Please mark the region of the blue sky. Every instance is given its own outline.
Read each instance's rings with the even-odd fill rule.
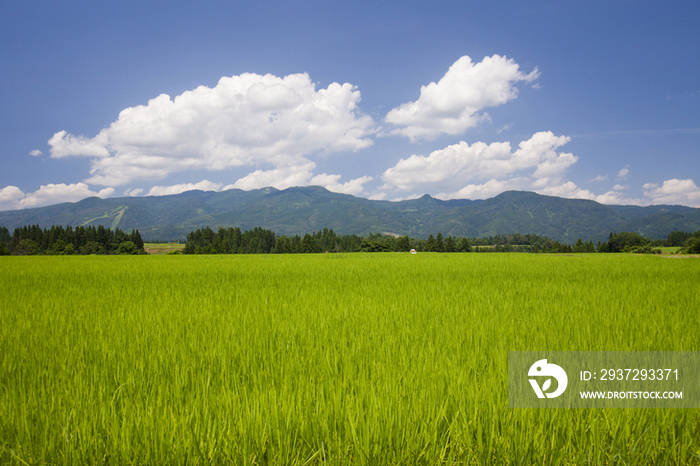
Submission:
[[[195,188],[213,190],[322,185],[333,191],[375,199],[398,200],[429,194],[439,198],[489,198],[511,188],[611,204],[679,204],[700,207],[700,3],[694,2],[587,1],[379,2],[169,2],[115,1],[16,2],[5,5],[0,22],[0,165],[0,211],[76,201],[89,196],[161,195]]]

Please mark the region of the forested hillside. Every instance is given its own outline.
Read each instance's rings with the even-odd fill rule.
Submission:
[[[237,227],[243,230],[251,230],[258,227],[288,236],[300,235],[328,228],[341,235],[364,235],[379,232],[425,239],[432,233],[441,232],[446,236],[473,237],[532,233],[572,245],[579,237],[586,241],[606,241],[610,232],[621,231],[635,232],[653,239],[664,238],[673,230],[694,231],[700,229],[700,209],[681,206],[609,206],[586,200],[566,199],[527,192],[511,191],[483,201],[459,200],[442,201],[426,195],[418,199],[397,202],[377,201],[331,192],[323,188],[311,186],[279,190],[270,188],[248,191],[233,189],[221,192],[191,191],[175,195],[100,199],[90,198],[77,202],[39,208],[0,212],[0,225],[12,229],[26,225],[38,225],[44,229],[54,225],[91,226],[128,231],[138,229],[146,241],[184,240],[189,232],[208,227],[215,229]]]

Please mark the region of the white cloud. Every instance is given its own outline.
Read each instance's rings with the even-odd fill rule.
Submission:
[[[605,181],[609,179],[608,175],[599,175],[589,181],[592,182],[596,182]]]
[[[373,200],[383,200],[387,197],[387,193],[385,192],[376,192],[371,195],[370,195],[368,199]]]
[[[556,149],[570,141],[568,136],[556,136],[550,132],[535,133],[529,140],[520,142],[518,150],[513,152],[509,142],[497,142],[489,144],[477,142],[470,146],[464,141],[433,152],[428,156],[413,155],[406,159],[402,159],[394,166],[385,171],[381,178],[387,185],[403,191],[431,188],[457,190],[464,188],[465,182],[492,179],[497,180],[525,170],[535,170],[527,176],[557,180],[578,158],[569,153],[557,153]],[[444,192],[445,196],[452,195]]]
[[[82,156],[93,157],[88,183],[113,186],[122,185],[137,179],[162,179],[172,172],[194,169],[220,170],[232,166],[271,164],[281,170],[298,160],[317,152],[354,151],[370,146],[373,141],[368,136],[374,132],[372,118],[359,112],[360,93],[353,85],[333,83],[324,89],[317,90],[307,74],[295,74],[283,77],[245,73],[239,76],[223,77],[214,88],[202,86],[171,99],[168,95],[162,94],[144,105],[123,109],[118,119],[93,138],[72,135],[62,130],[50,138],[51,157]],[[251,174],[251,180],[263,176],[259,170]]]
[[[124,196],[135,197],[141,194],[144,190],[141,188],[137,188],[131,189],[132,188],[125,190],[124,195]]]
[[[651,199],[651,204],[678,204],[696,207],[700,207],[700,188],[696,185],[692,179],[681,180],[677,179],[665,180],[660,188],[656,183],[643,184],[644,195]]]
[[[308,185],[309,180],[313,177],[312,171],[316,165],[314,162],[304,158],[287,160],[285,163],[280,163],[273,169],[264,171],[259,169],[236,181],[234,184],[226,186],[224,189],[229,189],[234,188],[246,190],[257,189],[271,186],[280,189],[284,189],[295,186],[301,186]]]
[[[541,194],[573,199],[583,199],[594,200],[596,196],[589,191],[578,187],[575,183],[570,181],[557,185],[551,185],[545,186],[535,191]]]
[[[39,190],[31,193],[25,193],[15,186],[8,186],[0,190],[0,208],[4,210],[9,210],[50,205],[66,202],[76,202],[86,198],[95,196],[103,198],[108,197],[113,195],[115,190],[111,187],[106,188],[96,192],[91,191],[86,183],[80,183],[71,184],[52,184],[42,185]]]
[[[406,200],[413,200],[418,199],[423,196],[419,195],[421,194],[411,194],[411,195],[403,197],[392,198],[391,202],[398,202]]]
[[[435,197],[442,200],[457,199],[485,199],[493,197],[505,191],[512,190],[518,190],[523,189],[529,186],[529,180],[526,178],[515,178],[508,180],[498,180],[493,178],[482,184],[470,184],[457,191],[450,193],[438,193]]]
[[[644,205],[644,200],[626,197],[618,191],[630,188],[619,184],[604,194],[598,195],[564,178],[565,172],[579,159],[572,154],[556,151],[571,140],[567,136],[556,136],[550,132],[541,132],[533,135],[530,139],[520,142],[517,150],[513,151],[509,142],[486,144],[480,141],[470,145],[464,141],[433,152],[428,156],[413,155],[406,159],[402,159],[393,167],[385,171],[382,178],[385,183],[380,189],[382,196],[386,196],[386,190],[421,192],[440,190],[435,196],[440,199],[488,199],[508,190],[525,190],[564,198],[593,200],[605,204]],[[664,192],[682,192],[687,196],[697,195],[700,203],[700,190],[693,188],[692,181],[677,182],[679,186],[672,190],[669,183]],[[650,193],[658,186],[645,184],[645,189]],[[590,181],[603,181],[609,177],[601,175]]]
[[[324,187],[330,191],[347,194],[358,195],[364,194],[363,185],[374,178],[367,175],[344,183],[339,182],[341,175],[326,174],[312,175],[316,165],[313,161],[300,157],[291,159],[279,164],[274,168],[269,170],[257,170],[238,180],[233,184],[225,186],[224,190],[235,188],[246,190],[257,189],[271,186],[280,189],[298,186],[318,185]]]
[[[627,198],[621,193],[614,191],[609,191],[604,194],[596,196],[595,199],[598,202],[602,204],[623,205],[643,205],[644,203],[642,200],[633,198]]]
[[[103,198],[113,195],[115,190],[111,187],[105,188],[97,192],[92,192],[84,182],[72,184],[54,184],[42,185],[39,190],[32,193],[28,193],[20,202],[21,207],[33,207],[49,205],[65,202],[76,202],[86,198],[95,196]]]
[[[617,179],[622,180],[626,179],[626,177],[629,173],[630,171],[628,167],[629,167],[629,165],[619,171],[617,177]]]
[[[508,123],[497,129],[497,133],[500,134],[503,132],[507,132],[508,131],[512,128],[513,124],[512,123]]]
[[[311,179],[310,184],[322,186],[330,191],[344,194],[359,195],[364,192],[363,185],[374,179],[371,177],[365,176],[351,180],[345,183],[339,183],[338,181],[341,177],[341,175],[332,175],[322,174],[316,176]]]
[[[171,195],[193,190],[212,191],[218,191],[222,188],[222,183],[216,183],[206,180],[204,180],[197,183],[187,183],[168,186],[153,186],[149,191],[148,196],[156,196]]]
[[[564,198],[575,199],[582,199],[593,200],[602,204],[629,205],[643,205],[643,200],[632,198],[626,198],[622,193],[612,190],[600,195],[596,195],[590,191],[579,187],[573,182],[569,181],[559,185],[547,186],[541,189],[535,189],[535,191],[541,194],[550,195]]]
[[[30,155],[34,157],[40,156],[44,154],[43,153],[41,150],[36,149],[31,151],[30,150],[29,155]]]
[[[556,149],[570,141],[570,137],[564,136],[555,137],[552,132],[540,132],[535,134],[532,138],[519,144],[520,149],[514,154],[518,157],[537,162],[537,169],[533,175],[537,178],[560,176],[573,164],[579,159],[571,153],[557,153]]]
[[[611,191],[601,195],[596,195],[590,191],[579,187],[571,181],[553,183],[547,178],[540,179],[533,181],[528,178],[514,178],[506,180],[500,180],[492,179],[482,184],[471,184],[453,193],[441,193],[435,196],[440,199],[484,199],[491,198],[505,191],[514,190],[522,190],[533,191],[539,194],[572,199],[579,199],[592,200],[604,204],[629,205],[643,205],[642,200],[626,198],[619,192]]]
[[[59,158],[76,155],[91,157],[109,157],[110,154],[106,146],[108,141],[103,129],[95,138],[91,139],[84,136],[76,136],[69,134],[65,131],[61,131],[54,134],[48,143],[51,147],[50,151],[52,158]]]
[[[527,75],[519,71],[519,66],[514,60],[495,55],[491,57],[485,57],[480,63],[473,63],[470,57],[464,56],[455,62],[437,84],[433,82],[426,86],[422,86],[419,99],[414,102],[409,102],[391,110],[385,117],[385,121],[399,127],[389,133],[408,137],[412,141],[420,139],[431,140],[442,134],[456,135],[488,118],[487,114],[481,112],[484,108],[499,106],[517,97],[518,91],[516,84],[521,81],[531,82],[539,76],[537,68]]]
[[[24,198],[24,194],[18,187],[10,185],[4,188],[0,189],[0,210],[11,210],[19,208],[19,201]]]

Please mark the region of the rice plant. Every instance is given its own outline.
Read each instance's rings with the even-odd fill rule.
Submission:
[[[1,257],[2,297],[0,301],[0,464],[196,465],[201,464],[292,465],[599,464],[700,464],[700,411],[687,409],[604,409],[537,410],[507,408],[507,351],[551,350],[556,351],[691,351],[700,348],[700,276],[697,260],[615,255],[560,256],[515,254],[354,254],[273,256]]]

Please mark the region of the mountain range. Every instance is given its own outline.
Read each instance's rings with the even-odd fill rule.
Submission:
[[[138,228],[145,241],[184,239],[189,232],[204,227],[239,227],[243,230],[262,227],[283,235],[303,234],[328,228],[339,234],[355,234],[384,233],[422,238],[440,232],[445,236],[485,237],[498,234],[533,233],[571,244],[578,239],[604,241],[610,232],[633,231],[652,238],[665,238],[672,230],[695,231],[700,229],[700,209],[676,205],[636,206],[603,205],[589,200],[567,199],[521,191],[508,191],[486,200],[440,200],[427,195],[417,199],[394,202],[373,200],[331,192],[321,187],[311,186],[284,189],[266,188],[248,191],[233,189],[221,192],[190,191],[175,195],[100,199],[94,196],[75,203],[65,203],[44,207],[0,212],[0,225],[12,230],[20,226],[37,224],[42,227],[54,225],[102,225],[127,231]]]

